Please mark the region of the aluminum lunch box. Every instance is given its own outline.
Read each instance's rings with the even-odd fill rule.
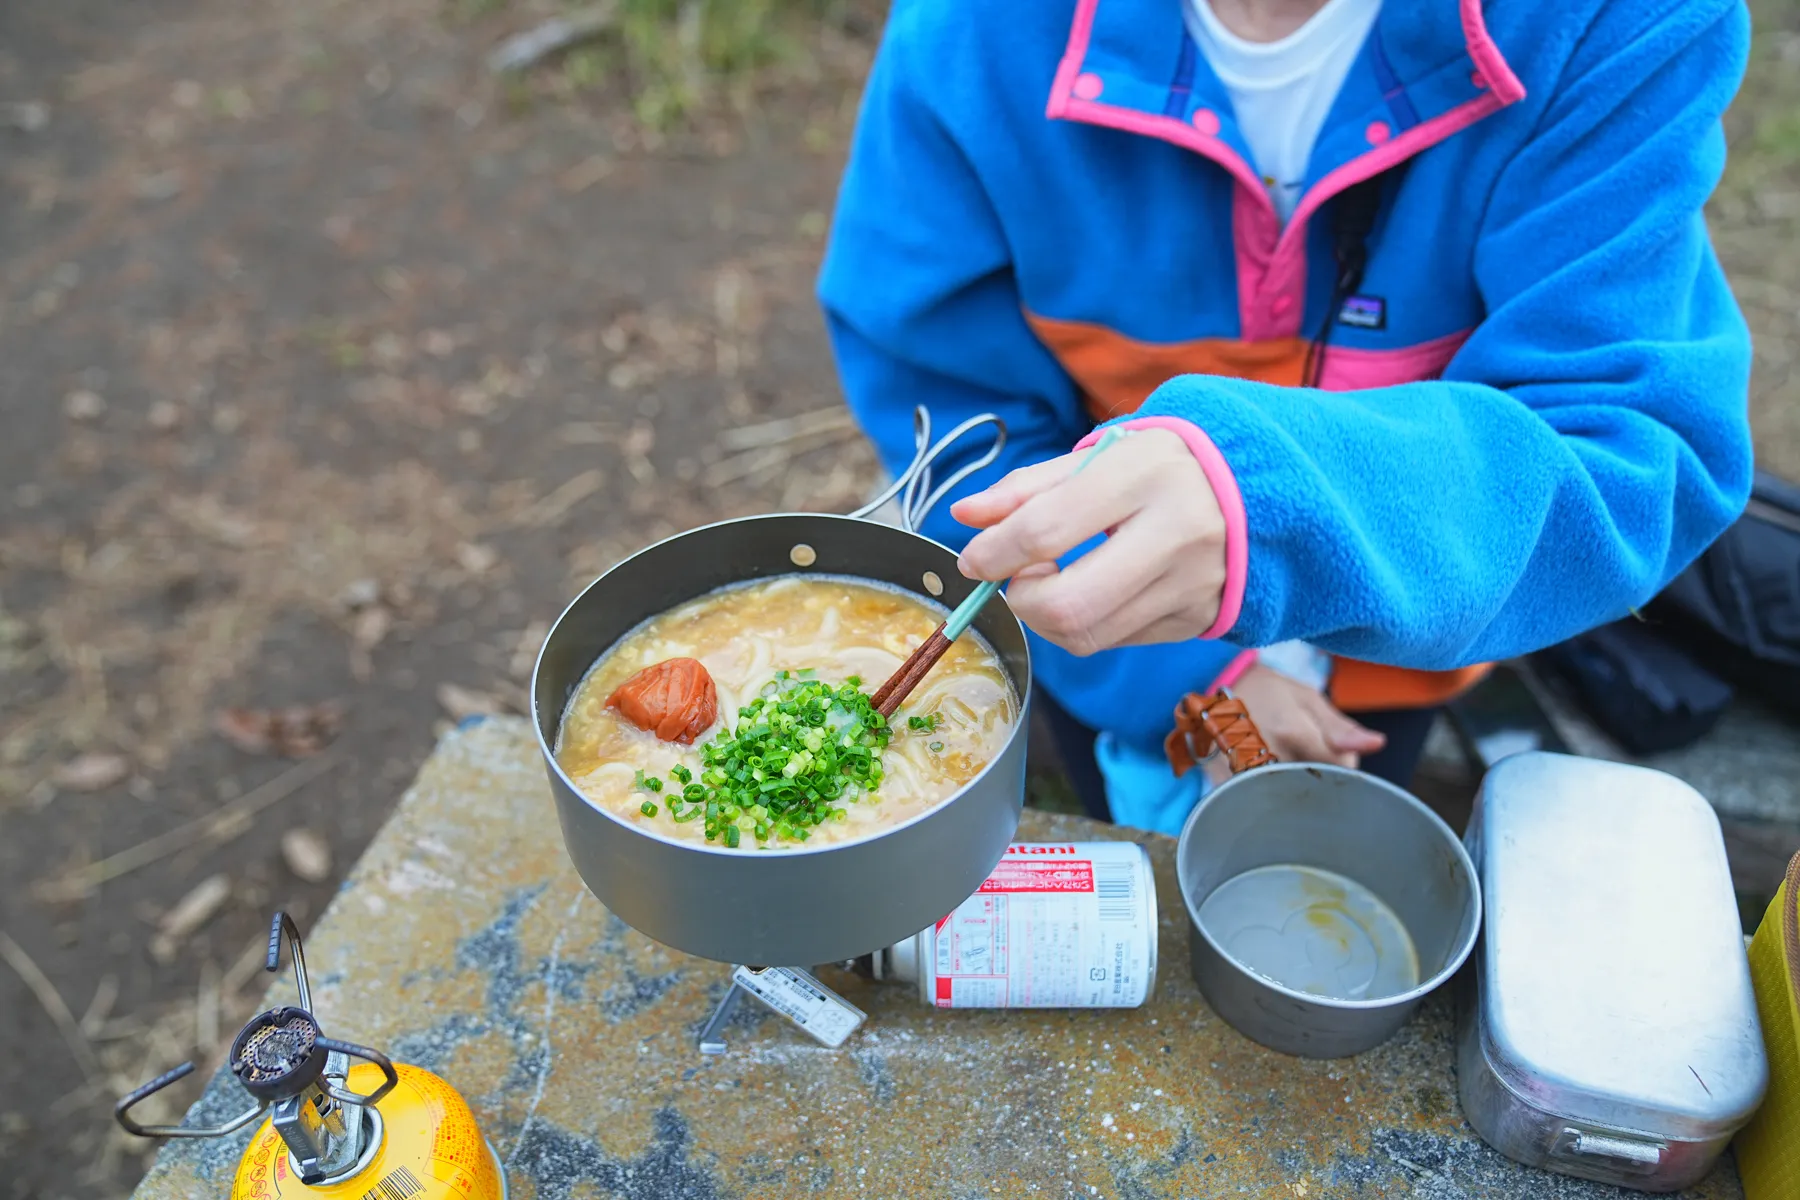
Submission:
[[[1767,1063],[1720,826],[1711,806],[1687,784],[1654,769],[1533,751],[1503,759],[1484,778],[1467,836],[1487,907],[1481,944],[1459,990],[1458,1065],[1460,1099],[1467,1119],[1485,1140],[1512,1159],[1560,1173],[1644,1191],[1676,1191],[1702,1178],[1760,1102],[1767,1082]]]

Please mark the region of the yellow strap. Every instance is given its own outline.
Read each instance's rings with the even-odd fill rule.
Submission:
[[[1800,852],[1797,852],[1788,865],[1785,880],[1782,913],[1785,956],[1796,1004],[1800,1004]]]

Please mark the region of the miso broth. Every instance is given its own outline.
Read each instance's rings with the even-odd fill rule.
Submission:
[[[770,692],[782,672],[837,688],[854,677],[861,692],[874,692],[940,623],[945,611],[911,594],[860,579],[797,574],[716,591],[656,616],[628,634],[599,659],[578,687],[564,714],[555,755],[564,772],[586,796],[621,819],[662,837],[706,844],[705,821],[672,819],[670,801],[689,779],[702,778],[706,746],[733,732],[745,707]],[[1008,742],[1020,707],[999,658],[972,632],[960,637],[890,721],[889,741],[879,752],[880,783],[832,804],[843,813],[804,830],[804,838],[752,837],[752,821],[743,821],[739,849],[776,851],[859,839],[935,808],[983,770]],[[607,703],[616,688],[644,668],[679,657],[699,660],[717,690],[717,720],[688,746],[663,740],[631,723]]]

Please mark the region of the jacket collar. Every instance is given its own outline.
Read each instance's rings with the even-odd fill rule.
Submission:
[[[1309,173],[1308,188],[1364,156],[1404,137],[1410,154],[1523,97],[1525,90],[1486,30],[1480,0],[1387,0],[1322,129]],[[1221,162],[1253,190],[1262,191],[1224,89],[1189,37],[1178,0],[1078,0],[1067,46],[1053,85],[1047,115],[1138,132],[1185,145]]]

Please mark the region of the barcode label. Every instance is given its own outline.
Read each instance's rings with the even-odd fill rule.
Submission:
[[[423,1193],[424,1189],[418,1180],[406,1166],[399,1166],[380,1179],[373,1188],[364,1193],[362,1200],[408,1200]]]
[[[1097,859],[1094,863],[1095,886],[1100,920],[1129,922],[1137,920],[1136,863],[1129,861],[1110,861]]]
[[[1156,950],[1155,885],[1143,847],[1130,843],[1013,844],[983,886],[940,922],[918,935],[921,996],[940,1008],[1133,1007],[1146,999],[1154,976]]]
[[[759,972],[740,965],[733,973],[734,982],[768,1006],[787,1017],[820,1042],[835,1049],[866,1019],[863,1012],[826,988],[807,972],[798,968],[770,968]]]

